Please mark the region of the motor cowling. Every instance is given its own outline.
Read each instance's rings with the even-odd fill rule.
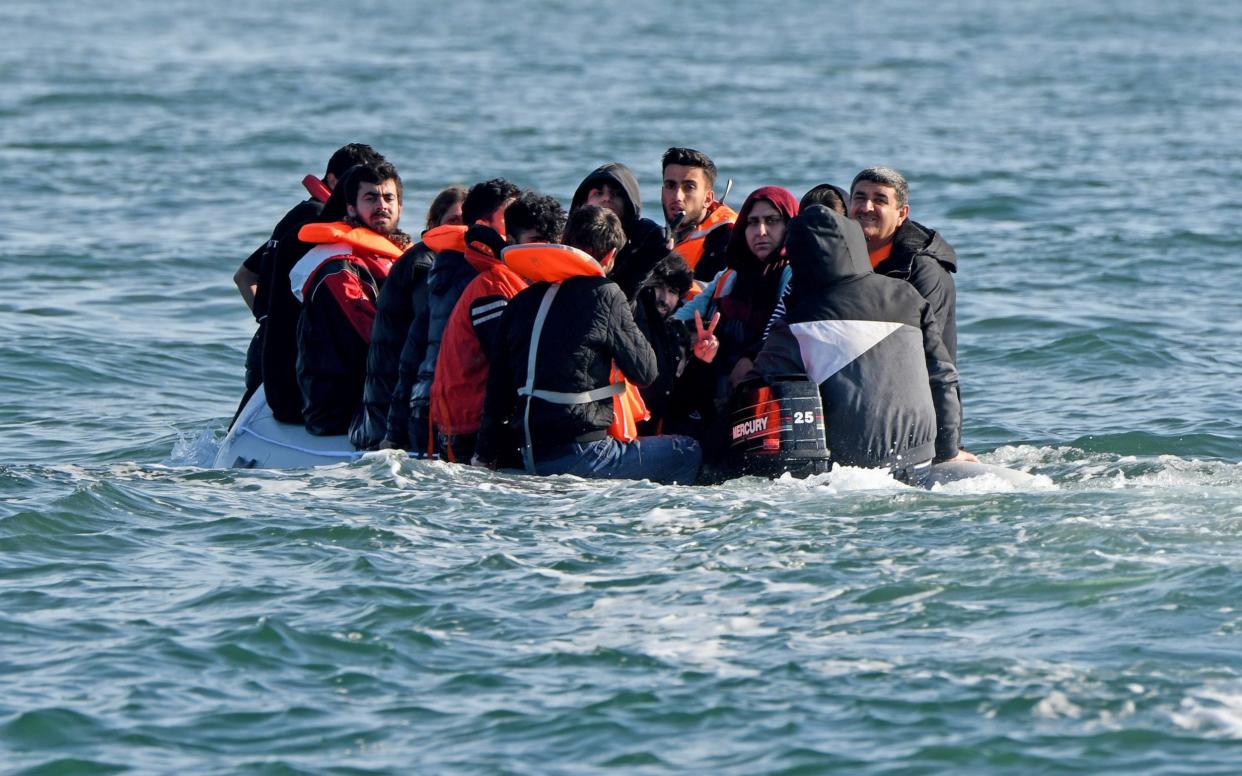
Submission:
[[[749,383],[741,385],[731,397],[729,404],[728,445],[730,466],[737,474],[776,477],[787,472],[798,478],[826,472],[830,469],[830,453],[827,446],[821,397],[816,384],[799,375],[767,384]]]

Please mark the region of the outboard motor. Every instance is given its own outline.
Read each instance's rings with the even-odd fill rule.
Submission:
[[[779,378],[770,385],[752,382],[740,385],[731,398],[729,405],[729,463],[735,474],[775,477],[787,472],[796,477],[828,472],[830,465],[830,456],[826,441],[822,403],[818,386],[801,375]]]

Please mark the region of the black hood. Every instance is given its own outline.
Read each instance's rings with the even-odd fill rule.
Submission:
[[[893,240],[893,249],[889,259],[899,265],[908,268],[915,255],[922,253],[933,257],[950,272],[957,272],[957,258],[954,250],[936,231],[908,219],[895,232]]]
[[[788,226],[785,247],[792,273],[791,292],[788,307],[791,312],[797,307],[813,302],[817,293],[846,279],[872,273],[865,238],[858,224],[820,205],[811,205],[790,221]]]
[[[812,205],[789,222],[786,241],[786,248],[795,283],[800,287],[817,288],[833,284],[843,279],[872,272],[864,236],[858,224],[820,205]]]
[[[626,165],[619,163],[608,163],[592,171],[581,183],[573,195],[570,208],[571,212],[584,205],[591,188],[602,182],[608,182],[619,188],[624,194],[627,201],[626,213],[621,219],[628,236],[631,227],[641,216],[641,202],[639,186],[635,175]]]

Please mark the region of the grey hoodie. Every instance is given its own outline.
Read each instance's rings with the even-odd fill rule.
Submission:
[[[774,327],[755,363],[754,371],[770,383],[783,376],[803,374],[819,385],[824,411],[827,441],[832,460],[845,465],[902,469],[932,459],[946,459],[957,455],[960,439],[961,414],[957,391],[957,373],[927,301],[908,283],[873,273],[859,225],[821,206],[812,206],[790,221],[785,244],[793,274],[786,319]]]

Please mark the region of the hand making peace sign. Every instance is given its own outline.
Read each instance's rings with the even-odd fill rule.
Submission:
[[[695,325],[697,331],[696,340],[693,346],[694,356],[707,363],[712,362],[718,352],[719,341],[713,333],[720,320],[720,312],[716,312],[712,317],[707,327],[704,327],[700,313],[696,310],[694,314]]]

